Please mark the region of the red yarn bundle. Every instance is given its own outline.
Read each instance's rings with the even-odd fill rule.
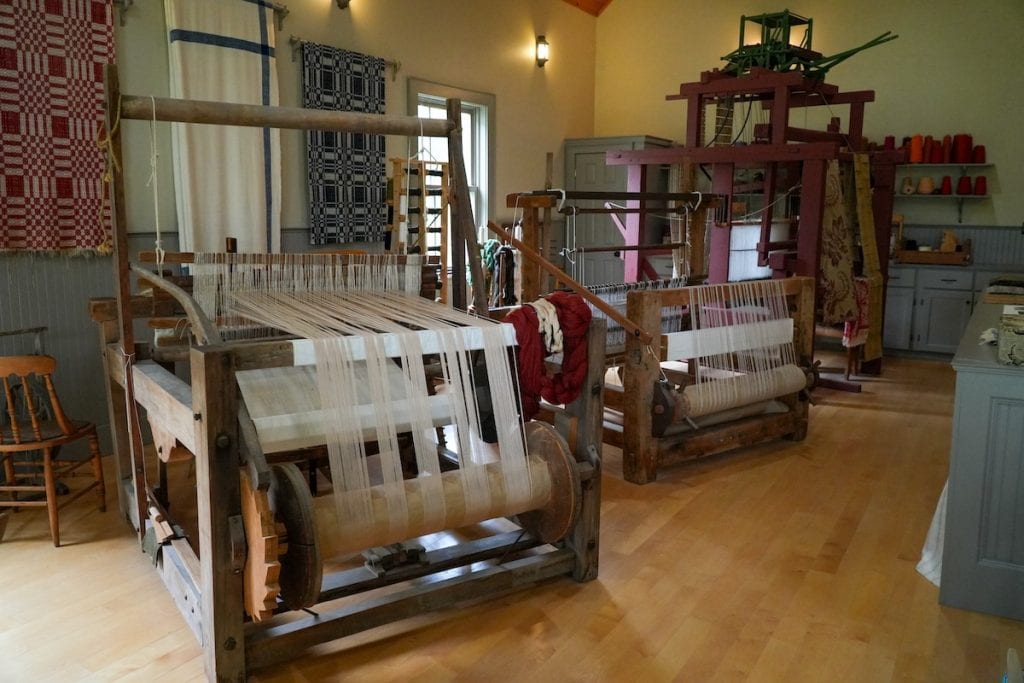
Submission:
[[[544,346],[539,327],[539,320],[533,306],[525,305],[511,312],[505,319],[515,327],[518,346],[518,371],[523,419],[532,419],[539,411],[541,397],[552,404],[564,404],[575,400],[579,394],[587,373],[587,349],[586,336],[591,319],[590,307],[578,296],[564,292],[555,292],[543,297],[556,308],[563,339],[563,361],[561,371],[550,377],[545,373],[544,360],[549,352]]]

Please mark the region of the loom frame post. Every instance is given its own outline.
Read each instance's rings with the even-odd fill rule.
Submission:
[[[242,527],[239,470],[241,459],[239,455],[238,398],[234,386],[234,358],[224,346],[193,347],[191,354],[193,401],[197,450],[195,454],[198,519],[212,522],[199,524],[200,602],[202,622],[204,626],[204,667],[208,674],[215,671],[217,680],[244,680],[245,672],[243,605],[240,598],[243,588],[243,563],[245,543]]]
[[[659,459],[658,441],[652,438],[653,424],[650,409],[654,402],[655,383],[659,380],[662,351],[662,335],[656,335],[649,344],[644,344],[641,339],[626,335],[623,362],[623,394],[628,398],[623,407],[622,464],[624,478],[631,483],[645,484],[656,480]],[[660,299],[656,297],[636,296],[631,292],[627,297],[627,317],[645,329],[659,330],[661,326],[661,310]]]
[[[107,132],[111,191],[111,217],[113,228],[112,242],[115,268],[113,272],[115,293],[118,304],[117,330],[119,349],[129,375],[135,352],[133,322],[128,306],[131,295],[131,279],[128,258],[128,233],[125,188],[124,184],[122,142],[120,121],[122,96],[116,66],[108,65],[104,72],[105,113],[104,124]],[[117,452],[117,488],[120,508],[133,522],[141,543],[145,532],[146,500],[146,475],[141,436],[136,416],[128,414],[124,406],[134,404],[133,387],[127,381],[121,389],[108,384],[108,408],[112,428],[117,427],[119,432],[113,436]],[[127,490],[124,484],[130,478],[131,488]],[[112,336],[108,331],[103,337]]]
[[[645,232],[647,224],[646,203],[636,199],[628,199],[626,203],[626,208],[638,211],[627,213],[625,217],[625,232],[623,233],[624,243],[628,245],[638,245],[647,243]],[[626,282],[637,282],[641,280],[641,275],[647,275],[647,271],[641,265],[647,265],[647,260],[637,251],[624,252],[623,258],[624,266],[624,278]],[[632,192],[643,193],[647,191],[647,174],[645,168],[630,165],[627,169],[627,186]]]
[[[574,553],[576,559],[573,570],[574,579],[581,582],[594,579],[598,575],[603,433],[603,399],[605,343],[607,335],[607,323],[600,319],[592,319],[588,334],[588,371],[578,400],[568,405],[563,413],[557,413],[553,424],[561,434],[576,434],[576,439],[571,443],[577,463],[591,467],[590,475],[582,478],[581,485],[583,491],[582,504],[578,521],[565,543]]]
[[[485,315],[488,309],[479,244],[477,240],[473,210],[468,191],[468,179],[463,156],[461,118],[461,100],[450,98],[447,102],[448,119],[455,123],[448,133],[450,171],[452,178],[451,203],[453,207],[453,225],[458,238],[452,250],[452,261],[453,285],[452,300],[455,307],[466,308],[467,299],[465,273],[468,258],[473,294],[473,306],[478,315]]]

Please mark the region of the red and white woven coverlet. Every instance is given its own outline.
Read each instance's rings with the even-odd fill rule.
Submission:
[[[110,0],[0,0],[0,195],[0,250],[58,251],[95,249],[105,242],[109,233],[110,211],[104,204],[104,157],[96,142],[103,120],[103,65],[114,61],[112,10]]]

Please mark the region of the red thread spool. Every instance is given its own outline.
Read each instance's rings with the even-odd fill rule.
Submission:
[[[895,150],[895,136],[891,135],[884,136],[883,149],[887,151],[891,151]]]
[[[952,161],[952,136],[946,134],[943,139],[942,148],[942,159],[941,163],[947,164]]]
[[[987,181],[986,176],[980,175],[975,178],[974,190],[974,194],[977,195],[983,196],[987,194]]]
[[[972,159],[973,163],[982,164],[986,163],[986,147],[983,145],[976,145],[973,150]]]
[[[954,139],[953,162],[958,163],[970,163],[972,158],[972,153],[973,145],[971,136],[967,134],[957,134]]]
[[[971,177],[964,175],[959,178],[956,193],[959,195],[967,195],[972,194]]]
[[[923,154],[923,137],[920,134],[912,136],[910,143],[909,162],[912,163],[922,163],[924,157]]]
[[[932,146],[930,155],[929,156],[929,163],[936,164],[943,164],[943,146],[937,139]]]
[[[942,178],[940,192],[943,195],[952,195],[952,185],[951,176],[947,175]]]

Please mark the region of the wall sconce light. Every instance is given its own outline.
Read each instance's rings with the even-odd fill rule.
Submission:
[[[550,55],[550,47],[544,35],[538,35],[536,41],[536,60],[538,67],[543,68],[545,64],[549,61]]]
[[[336,0],[337,6],[341,9],[346,9],[349,7],[350,1],[351,0]]]

